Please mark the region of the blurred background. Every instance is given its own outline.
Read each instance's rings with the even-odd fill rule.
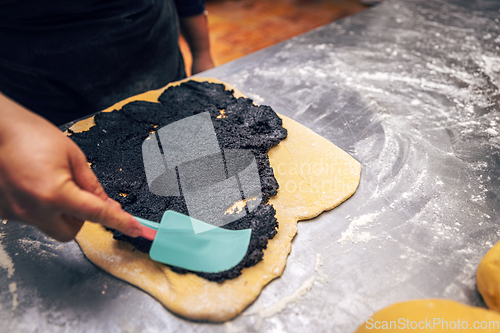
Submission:
[[[210,34],[211,52],[216,66],[220,65],[261,49],[278,43],[344,17],[361,11],[369,7],[358,0],[211,0],[206,0],[207,17]],[[181,50],[184,56],[187,71],[191,66],[191,56],[186,42],[181,38]]]

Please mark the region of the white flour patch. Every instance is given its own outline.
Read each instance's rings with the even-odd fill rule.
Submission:
[[[498,87],[500,86],[500,57],[494,56],[492,56],[482,55],[482,59],[484,63],[484,70],[486,74],[490,77],[494,84]]]
[[[14,310],[17,308],[18,304],[17,283],[13,282],[9,284],[9,290],[12,295],[13,299],[12,304],[12,310]]]
[[[252,99],[255,105],[260,105],[265,103],[265,99],[262,97],[256,94],[252,93],[246,93],[246,95],[247,97]]]
[[[232,322],[227,322],[224,324],[225,332],[228,333],[239,333],[244,332],[246,331],[244,327],[235,326]]]
[[[316,276],[312,276],[303,282],[301,286],[290,295],[283,298],[269,307],[262,309],[261,305],[255,310],[247,313],[246,316],[256,314],[260,315],[255,325],[255,329],[259,330],[262,324],[262,319],[272,317],[281,312],[291,304],[295,302],[300,298],[306,294],[313,286],[316,279]]]
[[[486,132],[491,135],[493,136],[497,136],[499,134],[498,131],[493,128],[489,128],[485,130],[487,131]]]
[[[8,278],[11,278],[13,275],[15,270],[14,265],[11,258],[7,252],[5,250],[1,242],[0,243],[0,267],[1,267],[6,270],[8,274]],[[0,240],[3,238],[3,234],[0,234]]]
[[[340,239],[337,241],[340,243],[345,243],[349,240],[355,243],[358,242],[368,242],[373,237],[367,232],[359,232],[361,227],[365,228],[369,227],[367,225],[373,221],[381,213],[372,213],[370,214],[366,214],[359,217],[353,220],[350,224],[348,228],[345,232],[342,232]]]
[[[14,265],[12,260],[10,256],[6,251],[1,242],[0,243],[0,267],[7,270],[7,277],[10,278],[12,277],[15,271]],[[17,283],[13,282],[9,284],[9,291],[12,296],[12,310],[15,310],[17,308],[18,304]],[[0,241],[4,237],[4,233],[0,233]],[[5,224],[6,220],[1,221]]]
[[[263,318],[271,317],[279,313],[285,309],[290,304],[296,301],[307,293],[311,289],[314,284],[315,280],[315,276],[311,276],[310,278],[303,282],[303,284],[296,290],[295,290],[293,294],[285,297],[276,303],[266,308],[259,311],[260,316]]]
[[[317,253],[316,255],[315,270],[318,276],[318,282],[320,282],[324,283],[328,282],[328,275],[325,274],[323,270],[323,263],[322,259],[321,254]]]
[[[322,269],[323,264],[322,257],[321,259],[321,254],[317,253],[316,255],[315,270],[317,272]]]
[[[27,253],[36,253],[37,256],[48,257],[58,257],[58,251],[64,246],[61,244],[53,244],[32,239],[24,238],[17,241],[21,248]]]

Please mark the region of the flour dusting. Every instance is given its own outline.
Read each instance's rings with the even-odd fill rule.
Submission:
[[[317,253],[316,256],[315,267],[315,271],[317,275],[317,281],[323,283],[328,283],[328,275],[324,273],[323,267],[324,263],[323,262],[322,257],[320,253]]]
[[[0,243],[0,267],[6,270],[7,270],[8,278],[11,278],[13,275],[15,270],[14,265],[10,256],[6,251],[3,246],[1,242]],[[0,240],[2,239],[4,235],[0,233]]]
[[[301,286],[290,295],[282,298],[282,299],[270,306],[266,308],[262,308],[260,307],[256,310],[247,313],[246,315],[250,315],[257,314],[259,315],[261,319],[271,317],[279,313],[289,306],[292,303],[296,301],[303,296],[313,287],[316,277],[312,276],[303,282]]]
[[[337,241],[340,243],[345,243],[349,240],[353,242],[367,242],[373,237],[367,232],[363,231],[359,232],[361,228],[368,228],[370,223],[374,221],[380,213],[370,213],[361,216],[353,220],[346,231],[342,232],[340,239]]]
[[[12,310],[15,310],[17,307],[19,303],[18,300],[17,288],[17,284],[14,282],[13,282],[9,284],[9,290],[12,295]]]

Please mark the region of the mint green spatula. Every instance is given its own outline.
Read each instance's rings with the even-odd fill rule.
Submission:
[[[169,210],[165,212],[161,220],[160,224],[136,217],[143,226],[142,237],[153,241],[149,254],[151,258],[156,261],[194,271],[212,273],[228,270],[237,265],[246,254],[250,240],[251,229],[237,230],[230,230],[219,228],[177,212]],[[202,232],[195,232],[195,230],[207,230]]]

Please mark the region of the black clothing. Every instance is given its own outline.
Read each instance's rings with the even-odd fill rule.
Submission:
[[[58,125],[103,109],[125,98],[148,90],[160,88],[170,82],[185,77],[184,66],[178,43],[179,30],[178,15],[188,16],[204,12],[204,1],[178,0],[178,10],[172,0],[82,0],[78,1],[56,0],[0,0],[0,92]]]

